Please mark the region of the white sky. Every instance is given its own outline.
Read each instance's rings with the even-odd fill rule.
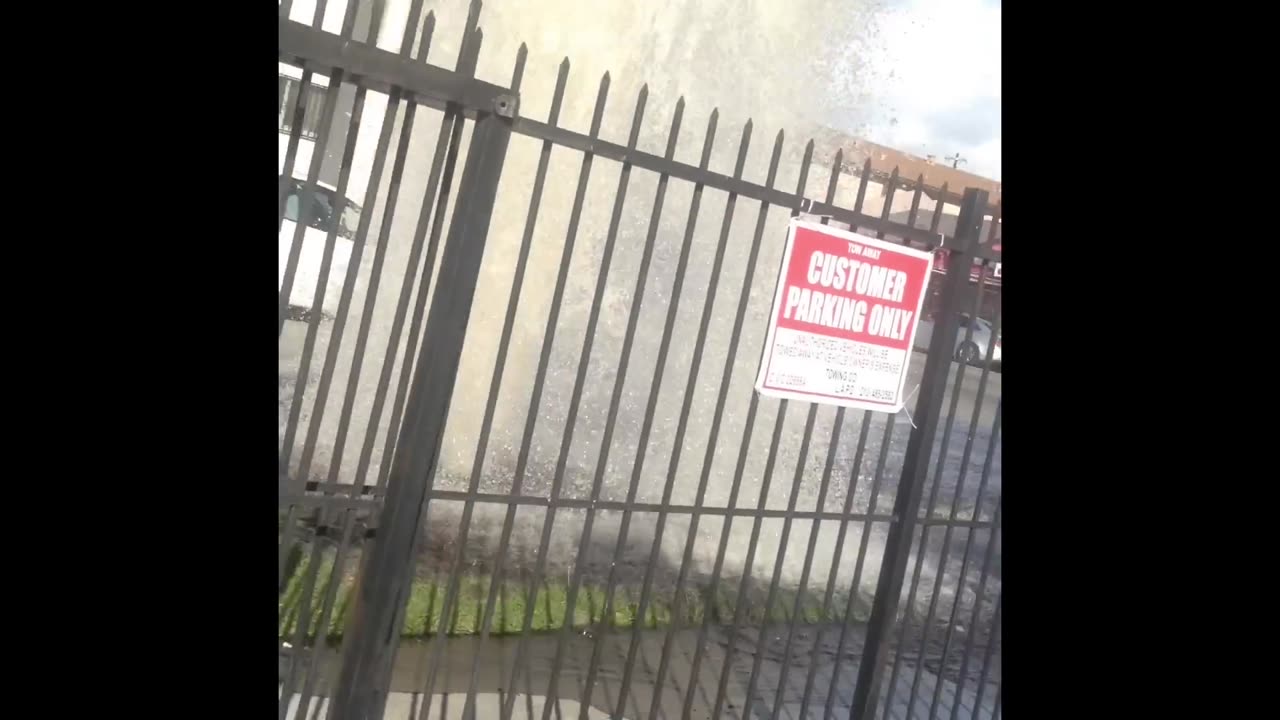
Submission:
[[[864,133],[868,140],[922,156],[933,154],[940,160],[957,152],[969,162],[960,164],[961,169],[999,181],[1001,158],[1001,0],[893,0],[877,18],[876,51],[869,54],[872,87],[868,87],[876,109]]]

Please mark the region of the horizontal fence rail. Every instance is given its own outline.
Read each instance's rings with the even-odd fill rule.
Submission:
[[[421,104],[442,108],[449,102],[456,102],[468,113],[493,111],[505,101],[504,113],[514,117],[513,132],[649,170],[782,207],[800,206],[794,194],[768,187],[529,118],[516,116],[518,99],[506,89],[482,81],[461,79],[449,71],[423,64],[396,65],[395,54],[347,42],[326,33],[309,32],[301,23],[280,19],[280,59],[320,73],[341,69],[359,76],[365,88],[388,92],[392,89],[414,93]],[[954,238],[928,229],[894,222],[824,202],[810,200],[804,204],[806,214],[826,216],[847,225],[866,228],[931,249],[943,248]],[[924,183],[900,177],[894,172],[886,180],[892,187],[927,192]],[[988,245],[975,249],[975,258],[999,261],[1002,253]],[[944,187],[940,191],[947,200],[959,200]],[[995,222],[988,243],[995,241]],[[872,175],[868,161],[867,168],[859,172]]]
[[[302,73],[281,98],[281,340],[279,717],[644,717],[768,717],[989,718],[1000,712],[1000,287],[994,284],[1001,207],[973,197],[953,236],[938,232],[949,190],[843,158],[814,158],[814,145],[753,137],[752,123],[726,129],[717,111],[693,124],[683,98],[655,122],[647,87],[633,97],[613,98],[607,73],[598,84],[587,133],[562,127],[571,66],[558,66],[546,119],[521,114],[528,54],[522,45],[508,83],[475,78],[483,40],[478,1],[470,6],[453,70],[430,64],[437,16],[412,0],[403,37],[393,51],[372,46],[379,4],[351,3],[335,33],[281,5],[280,59]],[[927,307],[932,345],[913,354],[907,410],[895,416],[762,398],[751,390],[787,219],[798,215],[922,249],[948,251],[972,276],[935,272]],[[631,117],[626,139],[603,139],[604,119],[618,106]],[[895,196],[911,205],[905,222],[891,221]]]

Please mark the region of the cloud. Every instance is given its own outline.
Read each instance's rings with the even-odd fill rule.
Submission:
[[[862,91],[873,105],[862,133],[873,141],[919,155],[934,154],[940,158],[957,153],[970,161],[963,168],[991,178],[1000,179],[1001,45],[1001,8],[998,0],[903,0],[887,6],[877,18],[875,38],[860,49],[866,54],[860,81]]]

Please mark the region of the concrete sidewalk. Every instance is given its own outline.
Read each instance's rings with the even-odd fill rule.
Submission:
[[[423,699],[421,693],[393,693],[389,696],[384,719],[389,720],[417,720],[422,717]],[[465,692],[433,696],[425,717],[441,720],[464,720]],[[993,687],[984,692],[981,713],[973,712],[975,693],[971,685],[964,692],[957,718],[965,720],[993,718],[995,695]],[[895,720],[906,720],[914,671],[903,669],[889,714]],[[543,696],[517,694],[512,720],[541,720],[546,700]],[[927,671],[923,674],[910,720],[924,720],[928,717],[936,676]],[[500,717],[504,695],[497,693],[478,693],[474,720]],[[552,718],[580,718],[581,704],[577,700],[560,698],[552,708]],[[936,718],[950,719],[955,693],[955,684],[943,679],[943,689]],[[693,718],[710,718],[713,708],[707,698],[714,698],[714,689],[702,687],[693,709]],[[328,712],[328,699],[311,700],[307,720],[321,720]],[[845,717],[852,685],[840,689],[833,711],[836,717]],[[730,695],[732,707],[727,707],[722,716],[729,720],[745,720],[740,713],[742,694]],[[800,701],[784,702],[779,717],[785,720],[800,720]],[[753,718],[770,716],[772,698],[758,698],[751,712]],[[822,718],[823,706],[820,697],[814,697],[804,720]],[[592,720],[611,718],[609,712],[588,706],[586,717]],[[294,695],[286,715],[287,720],[296,720],[298,696]],[[644,718],[647,709],[639,714],[630,711],[624,718]],[[659,717],[673,719],[680,716],[677,710],[675,714],[663,713]]]
[[[709,636],[695,680],[691,684],[696,633],[679,632],[674,637],[669,668],[658,707],[658,718],[681,718],[686,695],[692,690],[691,718],[711,718],[726,662],[726,637]],[[995,718],[999,691],[995,680],[983,690],[980,710],[975,713],[977,686],[970,680],[959,694],[955,683],[927,670],[921,670],[915,701],[911,703],[911,688],[918,670],[902,663],[890,706],[890,719],[903,720],[928,719],[935,689],[941,683],[936,716],[948,720],[960,694],[956,719]],[[788,720],[798,720],[811,663],[817,661],[810,701],[804,718],[822,718],[835,664],[829,638],[795,637],[778,716]],[[449,644],[426,717],[444,719],[463,718],[473,649],[465,641]],[[384,719],[390,720],[417,720],[422,717],[426,645],[401,649]],[[566,646],[555,692],[559,697],[552,708],[552,718],[578,718],[583,703],[585,668],[592,649],[590,639],[576,637]],[[517,687],[514,718],[540,720],[550,685],[552,663],[546,649],[531,643]],[[621,676],[628,644],[627,634],[606,636],[598,674],[586,718],[607,718],[618,703]],[[657,635],[639,644],[632,684],[623,710],[625,719],[649,718],[662,645]],[[742,714],[755,661],[754,638],[740,634],[725,678],[723,718],[746,720]],[[771,635],[758,650],[761,654],[749,717],[770,718],[782,669],[781,652],[784,637]],[[484,650],[475,719],[498,718],[505,695],[492,689],[505,684],[511,664],[502,660],[509,648],[499,648],[492,657]],[[851,705],[861,642],[856,633],[850,633],[834,690],[833,717],[845,717]],[[322,699],[312,698],[306,720],[323,719],[328,705]],[[293,697],[286,718],[296,720],[297,696]],[[890,671],[886,670],[882,697],[887,696]]]

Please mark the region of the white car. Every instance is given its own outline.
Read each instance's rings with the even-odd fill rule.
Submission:
[[[971,337],[966,341],[967,328],[970,323],[970,315],[961,313],[953,356],[956,361],[971,365],[981,365],[987,357],[988,347],[992,340],[992,324],[979,316],[974,322]],[[916,349],[927,352],[934,327],[932,320],[922,320],[918,326],[914,344]],[[1001,338],[995,335],[994,346],[991,352],[991,365],[998,368],[1001,364]]]
[[[336,313],[352,253],[356,231],[359,223],[361,208],[349,200],[345,203],[339,217],[335,211],[339,203],[335,188],[322,183],[315,183],[312,195],[313,204],[301,240],[301,248],[289,298],[289,318],[294,319],[306,319],[314,310],[313,306],[326,242],[330,231],[334,232],[334,248],[323,300],[320,310],[322,317],[332,318]],[[284,219],[279,235],[279,270],[278,291],[283,290],[286,267],[293,245],[298,220],[303,204],[306,181],[295,178],[291,180],[287,198]]]

